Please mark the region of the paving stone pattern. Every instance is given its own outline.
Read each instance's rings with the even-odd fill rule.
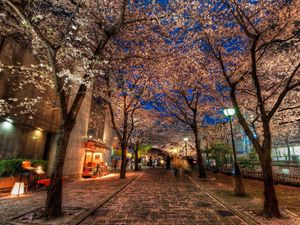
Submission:
[[[187,178],[176,179],[171,171],[159,170],[151,170],[146,172],[127,187],[102,207],[97,210],[81,224],[90,225],[94,224],[111,225],[127,225],[132,224],[137,225],[164,224],[177,225],[181,224],[192,225],[217,225],[232,224],[236,225],[245,223],[221,205],[215,200],[206,194],[205,189],[201,190],[193,185]]]
[[[64,184],[63,193],[63,207],[79,207],[84,209],[88,209],[92,207],[95,203],[101,200],[116,190],[127,182],[129,180],[120,180],[118,174],[112,174],[112,175],[98,179],[83,179],[75,182],[69,183]],[[40,192],[31,193],[18,197],[8,197],[0,198],[0,224],[3,224],[8,219],[17,215],[28,212],[33,209],[39,207],[43,207],[46,197],[46,191],[42,191]],[[128,173],[127,177],[130,179],[137,175],[134,173]]]

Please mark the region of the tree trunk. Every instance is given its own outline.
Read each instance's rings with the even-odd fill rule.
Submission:
[[[264,216],[271,218],[271,217],[275,217],[280,218],[281,216],[279,209],[278,202],[276,195],[274,184],[273,172],[272,170],[271,157],[269,153],[269,151],[266,151],[262,153],[261,163],[263,175],[264,185],[264,205],[263,212]]]
[[[136,145],[135,154],[135,171],[138,171],[139,170],[138,166],[139,162],[138,155],[138,145]]]
[[[235,161],[234,164],[234,169],[235,173],[233,177],[234,194],[234,195],[239,196],[244,196],[246,195],[244,185],[243,186],[242,173],[240,167],[237,161]]]
[[[203,160],[201,149],[201,138],[197,127],[196,127],[192,130],[194,131],[195,139],[195,143],[197,155],[197,161],[199,169],[199,177],[202,178],[207,178],[207,177],[204,165]]]
[[[44,216],[49,218],[52,217],[59,217],[62,213],[61,209],[62,203],[62,181],[63,169],[66,153],[67,148],[70,135],[75,123],[70,121],[70,122],[61,125],[59,136],[57,143],[57,149],[55,155],[54,164],[52,170],[50,180],[51,178],[51,183],[47,192],[47,197],[45,205]]]
[[[123,143],[121,144],[122,154],[122,159],[121,166],[120,175],[120,179],[125,179],[126,177],[126,166],[127,156],[126,158],[127,145]]]

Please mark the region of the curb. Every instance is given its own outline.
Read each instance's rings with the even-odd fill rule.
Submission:
[[[30,210],[17,215],[13,216],[9,218],[5,221],[3,221],[7,224],[13,224],[13,220],[17,219],[25,215],[33,212],[43,207],[44,206],[37,206],[39,207],[35,207]]]
[[[254,220],[254,219],[247,216],[239,210],[237,210],[230,206],[221,199],[217,197],[208,190],[205,190],[199,186],[197,182],[192,178],[189,176],[188,175],[189,180],[198,188],[203,191],[205,191],[207,195],[218,202],[224,207],[231,211],[231,212],[237,216],[244,222],[249,225],[256,225],[261,224]]]
[[[299,216],[295,213],[287,209],[284,209],[285,212],[291,217],[299,221],[300,223],[300,216]]]
[[[86,212],[74,218],[70,221],[69,220],[68,225],[77,225],[79,224],[89,216],[95,211],[99,208],[101,207],[114,197],[125,188],[134,181],[138,178],[142,176],[144,174],[141,174],[135,177],[130,180],[125,184],[109,195],[96,204],[92,207]]]

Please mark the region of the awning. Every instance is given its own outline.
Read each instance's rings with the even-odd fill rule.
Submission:
[[[93,149],[100,148],[104,148],[108,150],[112,149],[111,148],[110,146],[106,145],[103,141],[99,140],[98,142],[98,140],[90,139],[86,139],[85,142],[85,147],[88,148]]]

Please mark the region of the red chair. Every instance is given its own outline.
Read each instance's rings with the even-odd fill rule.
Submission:
[[[43,180],[38,180],[37,183],[38,185],[42,185],[46,187],[50,186],[51,180],[52,179],[41,179]],[[64,182],[64,178],[62,178],[62,182]]]

